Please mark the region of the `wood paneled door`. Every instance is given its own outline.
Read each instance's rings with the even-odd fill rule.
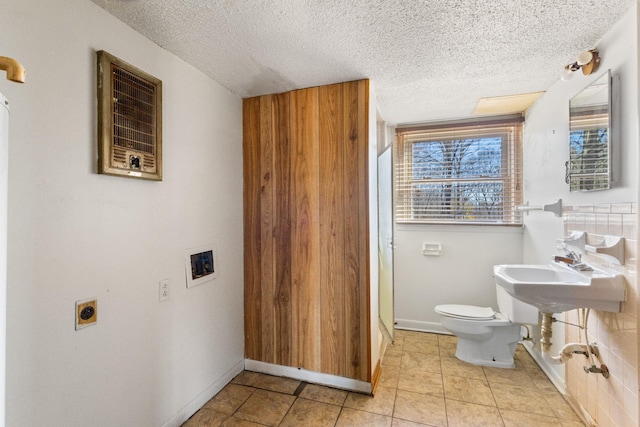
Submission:
[[[371,381],[368,232],[369,228],[367,165],[369,81],[362,80],[245,99],[243,103],[244,163],[245,325],[245,355],[248,359],[304,369],[366,381]]]

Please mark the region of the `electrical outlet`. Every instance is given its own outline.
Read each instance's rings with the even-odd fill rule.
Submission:
[[[75,329],[78,330],[90,326],[95,325],[97,321],[97,311],[98,307],[97,303],[97,299],[93,298],[92,299],[76,301],[75,320]]]
[[[161,280],[159,283],[159,300],[160,302],[168,300],[170,297],[170,292],[169,281],[170,280],[166,279],[165,280]]]

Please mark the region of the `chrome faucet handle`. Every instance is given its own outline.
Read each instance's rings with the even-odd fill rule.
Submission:
[[[558,242],[557,249],[565,252],[566,256],[575,261],[580,261],[582,256],[570,248],[568,244],[562,241]]]
[[[577,261],[580,261],[581,259],[581,255],[572,250],[567,248],[567,255],[571,258]]]

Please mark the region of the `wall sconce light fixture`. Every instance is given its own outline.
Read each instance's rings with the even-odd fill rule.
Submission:
[[[565,81],[573,77],[574,73],[580,69],[584,75],[589,75],[597,71],[601,61],[598,50],[596,49],[592,49],[587,51],[581,52],[578,56],[576,61],[565,66],[562,74],[561,79]]]

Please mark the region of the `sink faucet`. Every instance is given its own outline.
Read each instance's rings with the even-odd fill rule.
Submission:
[[[573,264],[577,262],[581,262],[581,255],[577,253],[569,247],[566,243],[560,242],[557,246],[557,250],[561,250],[565,253],[566,257],[555,257],[558,258],[564,258],[567,260],[563,262],[565,262],[568,264]],[[573,261],[571,262],[567,262],[568,261]]]
[[[553,261],[559,262],[563,262],[569,266],[579,271],[592,271],[591,267],[585,263],[581,261],[581,255],[573,250],[565,243],[561,243],[556,247],[565,252],[566,256],[555,256]]]
[[[567,247],[565,247],[565,252],[568,257],[573,260],[579,262],[581,262],[581,255],[579,254]]]

